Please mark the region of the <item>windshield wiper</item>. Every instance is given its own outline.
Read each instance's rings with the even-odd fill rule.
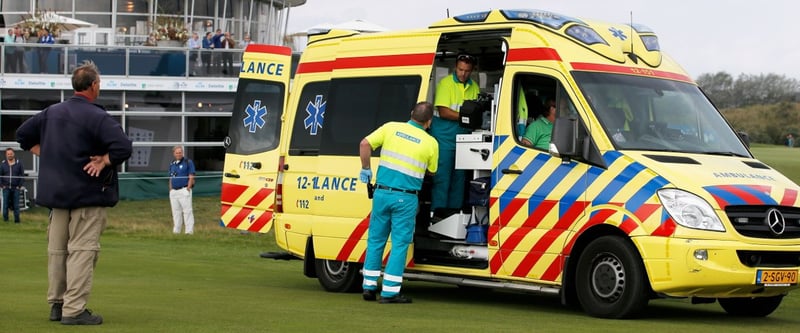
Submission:
[[[747,157],[751,157],[749,156],[743,155],[728,151],[698,151],[696,152],[690,152],[693,153],[704,154],[711,155],[728,156]]]

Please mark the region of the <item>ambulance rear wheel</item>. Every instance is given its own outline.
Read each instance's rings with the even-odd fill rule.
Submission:
[[[315,259],[315,266],[319,282],[326,291],[335,292],[355,292],[361,290],[362,277],[360,271],[361,265],[357,263],[322,259]]]
[[[649,288],[642,260],[633,244],[626,239],[616,236],[603,236],[591,242],[581,254],[577,265],[575,286],[578,299],[585,312],[592,316],[604,318],[626,318],[635,316],[646,306],[649,300]]]
[[[718,301],[723,309],[730,315],[752,317],[763,317],[767,316],[777,309],[782,301],[783,295],[769,297],[721,298]]]

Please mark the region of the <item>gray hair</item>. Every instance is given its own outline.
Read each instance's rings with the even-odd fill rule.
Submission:
[[[73,72],[72,79],[72,83],[73,89],[77,92],[85,91],[89,89],[94,82],[98,80],[100,74],[98,69],[96,65],[90,60],[85,60],[82,65],[76,68]]]

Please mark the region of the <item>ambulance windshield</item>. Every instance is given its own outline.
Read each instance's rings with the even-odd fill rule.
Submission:
[[[657,78],[617,74],[590,72],[572,72],[582,92],[587,99],[607,134],[618,149],[660,151],[711,154],[751,157],[747,149],[725,120],[696,86],[682,82]]]

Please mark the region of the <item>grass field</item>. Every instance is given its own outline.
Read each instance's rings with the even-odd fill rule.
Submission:
[[[641,320],[605,320],[588,317],[579,310],[561,306],[557,298],[497,291],[462,289],[453,286],[410,281],[404,284],[404,292],[414,298],[415,303],[408,305],[383,305],[362,301],[359,294],[325,293],[315,280],[303,277],[301,261],[276,261],[258,258],[260,252],[277,250],[272,234],[244,234],[218,227],[218,198],[195,198],[196,235],[171,235],[171,220],[168,200],[125,201],[109,211],[109,225],[102,239],[102,248],[89,307],[105,317],[105,323],[97,328],[65,327],[47,320],[49,309],[46,303],[46,208],[36,208],[23,212],[21,225],[0,223],[0,332],[70,332],[92,330],[107,332],[321,332],[416,331],[463,332],[669,332],[716,330],[722,332],[796,332],[800,327],[800,292],[787,296],[779,309],[767,318],[737,318],[726,315],[717,304],[692,305],[685,299],[653,300]],[[754,147],[755,154],[771,166],[788,173],[795,169],[800,152],[781,147]],[[800,175],[790,176],[797,182]]]
[[[778,170],[796,183],[800,184],[800,148],[789,148],[784,146],[764,145],[755,145],[751,148],[755,156],[763,162]]]

